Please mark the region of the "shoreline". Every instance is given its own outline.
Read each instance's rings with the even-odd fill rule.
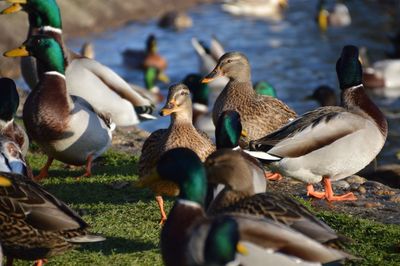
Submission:
[[[170,11],[184,11],[199,4],[214,3],[218,0],[137,0],[133,1],[119,0],[90,0],[86,1],[76,0],[58,0],[57,2],[60,8],[62,17],[64,38],[66,39],[83,37],[86,34],[93,34],[119,27],[131,22],[139,22],[151,19],[159,18],[166,13]],[[0,47],[2,53],[20,45],[25,41],[28,29],[28,20],[25,12],[20,12],[16,14],[6,15],[0,15],[0,29],[3,35]],[[3,58],[0,62],[0,76],[15,78],[20,75],[19,58]],[[10,5],[2,1],[0,8],[3,9]],[[112,7],[109,6],[112,1]]]

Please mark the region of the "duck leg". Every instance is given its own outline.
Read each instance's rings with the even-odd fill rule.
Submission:
[[[266,179],[270,181],[280,181],[283,177],[282,175],[278,173],[266,172],[265,171],[265,175],[264,173]]]
[[[156,196],[156,200],[158,204],[160,211],[161,215],[161,219],[159,224],[162,225],[164,224],[167,219],[166,212],[165,214],[164,208],[164,204],[162,196]]]
[[[84,174],[80,177],[90,177],[92,173],[91,172],[92,165],[93,159],[93,155],[89,155],[87,158],[86,166],[86,170],[85,174]],[[79,176],[78,179],[80,178]]]
[[[315,191],[313,186],[312,184],[308,184],[307,187],[307,196],[311,196],[319,199],[324,199],[326,197],[326,193],[324,192],[319,192]]]
[[[47,161],[45,165],[40,171],[39,175],[35,176],[34,179],[35,181],[39,181],[48,177],[48,170],[50,167],[54,159],[55,158],[49,157],[48,156]]]
[[[323,180],[325,188],[325,197],[327,201],[340,201],[353,200],[357,200],[357,199],[352,192],[344,194],[345,195],[335,196],[332,187],[330,178],[325,176],[324,178],[323,176]]]
[[[35,263],[35,266],[43,266],[46,262],[47,264],[47,260],[45,259],[39,259],[41,260],[37,260]]]

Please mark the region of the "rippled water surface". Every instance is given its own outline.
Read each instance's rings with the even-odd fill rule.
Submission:
[[[195,26],[179,33],[158,28],[155,20],[147,23],[133,23],[119,29],[114,30],[95,36],[91,36],[95,47],[97,60],[111,67],[130,82],[142,85],[144,81],[140,72],[127,69],[122,65],[121,51],[127,48],[143,48],[145,40],[150,33],[154,33],[159,39],[159,52],[167,58],[169,65],[167,72],[173,82],[179,82],[186,74],[198,71],[198,61],[190,41],[193,36],[209,41],[212,34],[216,35],[228,51],[236,50],[244,52],[249,58],[252,68],[253,81],[262,80],[267,80],[278,89],[278,97],[301,114],[306,111],[318,107],[316,103],[303,101],[304,96],[311,94],[314,88],[322,84],[327,84],[337,88],[337,80],[335,70],[335,63],[341,51],[342,45],[351,44],[368,47],[372,60],[384,58],[384,51],[390,48],[385,34],[390,31],[391,19],[380,5],[366,1],[350,1],[349,7],[353,20],[351,27],[330,29],[327,34],[322,34],[318,31],[314,18],[316,10],[316,1],[300,0],[291,0],[289,8],[281,21],[265,21],[248,18],[233,17],[221,11],[219,5],[202,5],[189,12]],[[390,137],[382,154],[385,162],[396,162],[395,153],[400,145],[398,137],[400,133],[398,119],[392,113],[400,109],[399,101],[395,98],[373,98],[384,109],[390,111],[392,117],[389,121],[391,130]],[[149,131],[161,127],[165,127],[168,123],[168,119],[163,119],[156,122],[146,123],[142,126]],[[84,39],[76,39],[69,42],[69,46],[77,51]]]

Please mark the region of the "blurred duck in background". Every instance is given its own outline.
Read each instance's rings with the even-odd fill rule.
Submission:
[[[27,153],[29,145],[29,139],[24,129],[14,121],[14,118],[19,105],[19,97],[16,86],[13,80],[8,78],[0,78],[0,136],[4,136],[17,143],[23,154],[25,156]]]
[[[111,144],[112,132],[115,127],[107,113],[101,113],[80,97],[68,95],[65,74],[65,66],[63,50],[57,41],[51,37],[44,35],[32,35],[21,47],[8,51],[4,55],[8,57],[33,56],[43,67],[39,82],[29,95],[24,105],[23,114],[24,124],[29,135],[41,148],[48,158],[45,165],[35,179],[40,180],[48,176],[48,170],[54,159],[73,165],[86,165],[86,172],[84,176],[91,176],[92,161],[106,151]]]
[[[317,21],[319,28],[322,32],[326,32],[329,27],[343,27],[351,25],[351,16],[347,6],[343,3],[339,2],[336,2],[332,11],[328,11],[325,0],[319,0],[317,7]]]
[[[166,13],[160,18],[158,22],[158,26],[162,28],[168,28],[177,31],[181,31],[186,29],[192,27],[193,23],[193,21],[189,15],[184,12],[180,11],[177,11],[173,10],[175,11],[170,11]]]
[[[106,239],[100,236],[92,235],[88,232],[89,225],[83,219],[64,203],[45,190],[39,185],[30,179],[22,175],[11,173],[0,172],[0,237],[4,255],[7,256],[7,265],[13,265],[13,259],[32,260],[36,260],[35,265],[42,266],[47,258],[61,254],[75,247],[80,244],[103,241]]]
[[[268,19],[280,19],[282,12],[288,5],[288,0],[229,0],[222,4],[222,10],[233,15],[238,16],[247,16]]]
[[[109,113],[114,123],[118,126],[127,126],[139,123],[141,119],[153,118],[150,115],[154,108],[149,100],[143,97],[132,89],[122,78],[113,71],[107,67],[94,60],[80,56],[67,48],[63,42],[61,17],[59,8],[55,0],[28,0],[24,1],[14,0],[8,0],[13,5],[0,12],[3,14],[9,14],[22,10],[28,13],[29,17],[29,36],[38,32],[52,37],[59,42],[65,56],[65,71],[68,94],[75,95],[81,97],[102,113]],[[21,65],[23,73],[28,73],[29,78],[25,79],[32,90],[38,82],[38,74],[35,61],[30,60]],[[37,69],[41,70],[42,66]]]
[[[332,87],[325,85],[321,85],[316,88],[313,92],[314,93],[310,95],[305,98],[307,100],[312,100],[317,101],[320,106],[336,106],[339,104],[338,103],[335,91]]]

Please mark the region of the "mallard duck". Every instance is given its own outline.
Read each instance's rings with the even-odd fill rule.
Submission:
[[[141,155],[139,161],[138,168],[140,180],[137,185],[143,187],[150,187],[157,195],[156,199],[160,208],[161,216],[161,224],[166,220],[166,215],[163,208],[163,200],[161,195],[167,195],[176,196],[178,192],[178,187],[163,183],[165,182],[158,183],[146,178],[150,170],[156,166],[157,162],[162,154],[171,149],[179,147],[184,147],[189,148],[196,152],[203,161],[215,150],[215,147],[210,139],[205,133],[198,130],[193,126],[192,119],[192,104],[189,89],[183,84],[177,84],[170,87],[167,99],[165,106],[161,109],[160,114],[163,116],[171,115],[171,121],[170,126],[166,129],[160,129],[153,132],[146,140],[143,145]]]
[[[31,172],[27,165],[19,145],[12,140],[3,136],[0,136],[0,172],[7,172],[21,174],[25,176],[32,176]]]
[[[288,6],[288,0],[234,0],[232,1],[228,1],[222,5],[222,10],[233,15],[240,16],[247,16],[263,18],[280,18],[282,10]]]
[[[16,86],[13,80],[8,78],[0,78],[0,136],[4,136],[12,140],[18,144],[24,155],[27,153],[29,145],[29,140],[27,135],[24,129],[14,121],[14,118],[19,105],[19,96],[17,91]]]
[[[43,34],[54,37],[60,44],[64,52],[66,72],[65,73],[68,93],[83,98],[97,110],[103,113],[109,113],[114,123],[118,126],[127,126],[139,123],[143,113],[145,119],[147,119],[149,113],[153,112],[153,107],[148,99],[142,97],[136,92],[118,75],[114,71],[94,60],[83,57],[73,52],[66,47],[63,41],[60,11],[58,6],[55,0],[41,0],[35,1],[29,0],[23,1],[11,0],[7,2],[14,3],[11,7],[2,11],[3,14],[13,13],[22,9],[27,12],[31,19],[29,20],[30,24],[29,36],[39,31]],[[35,69],[28,66],[28,69],[21,69],[25,72],[29,72],[34,73]],[[30,88],[33,89],[37,82]]]
[[[354,46],[345,46],[337,63],[336,68],[340,86],[342,103],[340,107],[322,107],[307,113],[278,130],[264,137],[250,143],[251,154],[256,157],[270,162],[269,166],[285,175],[307,183],[307,194],[314,197],[330,201],[345,200],[357,200],[352,192],[341,196],[334,195],[330,181],[337,181],[353,174],[362,169],[375,158],[382,148],[386,140],[388,129],[386,119],[380,110],[368,97],[362,84],[362,68],[358,58],[358,49]],[[324,180],[325,192],[314,192],[313,184]]]
[[[320,30],[325,32],[329,26],[338,27],[342,27],[349,26],[351,23],[351,18],[350,13],[347,7],[344,3],[335,3],[334,7],[332,11],[329,11],[326,9],[325,0],[319,0],[318,5],[318,11],[317,20]]]
[[[337,106],[337,98],[334,89],[329,86],[325,85],[321,85],[316,88],[313,92],[314,93],[306,97],[307,100],[314,100],[318,102],[320,106]]]
[[[237,151],[229,149],[219,149],[208,157],[205,163],[208,182],[215,185],[222,185],[225,187],[212,202],[207,211],[207,215],[215,215],[223,213],[244,213],[268,218],[284,224],[319,242],[323,243],[340,239],[338,235],[327,225],[319,220],[305,208],[290,197],[271,191],[266,191],[266,185],[264,176],[259,174],[258,177],[254,175],[254,165],[248,163],[242,155]]]
[[[201,74],[188,74],[182,82],[184,84],[188,87],[192,95],[193,117],[193,122],[194,126],[208,134],[206,135],[213,136],[215,129],[215,127],[212,121],[211,115],[209,109],[209,105],[210,89],[208,85],[201,82],[202,78]]]
[[[146,49],[142,50],[126,49],[122,54],[123,59],[125,65],[131,68],[141,69],[145,69],[149,67],[153,67],[157,69],[163,74],[167,66],[167,62],[165,58],[161,56],[158,52],[157,41],[155,36],[152,34],[147,37],[146,43]]]
[[[217,65],[213,71],[202,80],[207,83],[215,79],[220,76],[224,76],[229,78],[229,82],[216,100],[213,110],[213,121],[215,125],[223,110],[236,110],[240,115],[242,125],[248,136],[244,139],[245,144],[250,140],[254,140],[259,138],[270,132],[274,131],[291,120],[296,117],[296,113],[281,101],[273,97],[269,96],[260,95],[255,92],[252,85],[250,67],[248,60],[244,54],[237,52],[230,52],[223,55],[220,59]]]
[[[30,55],[35,57],[43,66],[43,74],[38,84],[29,95],[24,105],[23,112],[23,120],[29,136],[38,144],[48,157],[48,161],[41,171],[37,179],[41,179],[47,176],[49,167],[54,159],[73,165],[82,165],[86,163],[86,171],[85,176],[91,176],[91,162],[104,152],[111,144],[113,126],[108,115],[95,111],[91,105],[83,99],[75,96],[70,96],[67,91],[66,86],[63,50],[56,40],[44,35],[31,36],[20,48],[8,51],[4,55],[8,57],[26,56]]]
[[[277,93],[275,88],[269,83],[265,81],[259,81],[254,84],[254,90],[255,90],[257,94],[269,96],[276,98],[277,98]]]
[[[398,74],[400,73],[400,59],[387,59],[385,60],[378,61],[372,64],[372,66],[364,68],[363,77],[363,82],[364,86],[368,89],[396,88],[400,87],[400,78]]]
[[[193,23],[193,22],[190,16],[184,12],[180,11],[173,10],[168,12],[167,12],[162,16],[161,17],[158,22],[158,26],[162,28],[168,28],[177,31],[179,31],[192,27]]]
[[[196,38],[192,38],[191,42],[193,47],[195,50],[198,57],[199,63],[199,71],[202,75],[206,75],[212,71],[215,67],[219,59],[225,52],[224,48],[220,42],[213,36],[211,40],[209,48],[204,42],[200,41]],[[227,78],[223,77],[223,78],[216,80],[212,81],[209,85],[211,89],[219,91],[225,87],[228,82]]]
[[[207,189],[206,174],[200,158],[192,150],[185,148],[179,148],[170,150],[161,156],[156,169],[152,174],[155,179],[161,178],[167,181],[176,183],[179,187],[179,198],[175,203],[161,232],[161,252],[165,265],[211,265],[204,262],[204,252],[205,242],[212,222],[217,220],[221,216],[207,218],[203,208]],[[255,217],[249,215],[241,214],[239,215],[229,215],[239,224],[240,241],[248,241],[270,251],[265,254],[280,255],[289,258],[293,256],[302,260],[324,263],[343,259],[348,256],[343,252],[326,247],[315,241],[283,225],[268,219]]]
[[[77,244],[95,242],[106,240],[103,237],[92,235],[88,232],[88,225],[83,219],[64,203],[45,190],[39,185],[25,176],[13,173],[0,172],[0,239],[4,254],[8,259],[7,265],[12,265],[12,259],[35,260],[42,260],[62,253],[75,247]],[[39,261],[37,265],[41,265]]]

